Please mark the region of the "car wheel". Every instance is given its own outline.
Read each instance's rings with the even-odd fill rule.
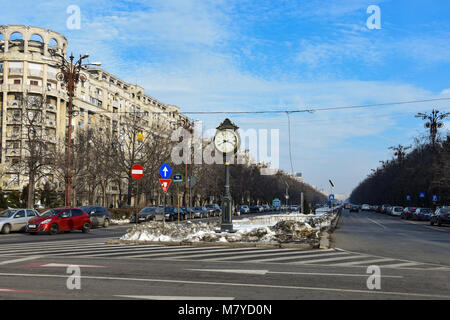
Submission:
[[[105,219],[103,226],[105,228],[109,227],[109,220],[107,219]]]
[[[83,226],[82,228],[82,232],[85,233],[89,233],[90,231],[90,224],[86,222]]]
[[[49,233],[50,235],[54,235],[58,233],[59,229],[58,225],[57,224],[53,224],[50,226]]]
[[[433,226],[434,226],[434,223],[432,219],[430,219],[430,225]]]
[[[437,221],[437,226],[441,227],[442,225],[441,221],[439,218]]]
[[[11,226],[9,224],[5,224],[7,225],[4,225],[1,231],[2,234],[9,234],[11,230]]]

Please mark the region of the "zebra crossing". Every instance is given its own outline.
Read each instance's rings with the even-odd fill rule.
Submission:
[[[339,249],[313,250],[300,250],[293,248],[227,247],[215,246],[170,246],[153,244],[137,245],[113,244],[106,244],[104,239],[89,239],[85,240],[70,240],[9,244],[0,245],[0,258],[21,258],[29,256],[54,257],[77,257],[119,259],[193,261],[216,262],[285,264],[294,265],[322,265],[338,267],[365,267],[373,264],[386,268],[419,268],[423,270],[450,269],[446,267],[412,261],[387,258],[352,252]]]

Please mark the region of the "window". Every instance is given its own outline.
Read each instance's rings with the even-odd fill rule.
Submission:
[[[27,210],[27,217],[35,217],[37,215],[35,211],[33,210]]]
[[[19,79],[14,79],[14,82],[12,83],[20,85],[21,84],[21,80]]]
[[[35,80],[30,80],[30,85],[33,86],[38,86],[39,84],[39,82]]]
[[[83,214],[83,212],[79,209],[74,209],[70,210],[72,211],[72,217],[76,217],[84,215]]]
[[[25,212],[24,210],[20,210],[17,214],[16,212],[15,218],[24,218],[25,216]]]

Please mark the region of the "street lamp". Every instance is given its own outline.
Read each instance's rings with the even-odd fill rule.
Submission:
[[[56,75],[57,80],[64,82],[66,85],[69,98],[68,108],[67,112],[69,117],[68,130],[67,166],[67,171],[65,185],[65,207],[71,207],[71,182],[72,178],[71,169],[71,146],[72,124],[72,117],[78,112],[73,110],[73,100],[76,86],[80,81],[85,82],[88,78],[80,71],[86,70],[89,65],[99,66],[102,64],[98,62],[83,64],[83,60],[89,57],[87,54],[81,55],[78,61],[74,62],[73,52],[70,56],[68,60],[61,54],[55,50],[49,49],[49,51],[52,57],[58,57],[62,60],[56,67],[62,71]]]
[[[239,128],[227,118],[217,127],[217,131],[214,140],[214,146],[218,152],[222,153],[225,167],[225,182],[222,206],[222,211],[221,232],[233,232],[232,217],[232,202],[230,190],[230,175],[229,171],[230,163],[227,158],[234,155],[238,150],[240,142],[240,138],[236,130]]]

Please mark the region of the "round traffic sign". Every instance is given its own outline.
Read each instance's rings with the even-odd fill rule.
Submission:
[[[133,178],[137,180],[142,178],[144,174],[144,170],[142,166],[140,165],[134,165],[131,169],[131,174],[132,178]]]

